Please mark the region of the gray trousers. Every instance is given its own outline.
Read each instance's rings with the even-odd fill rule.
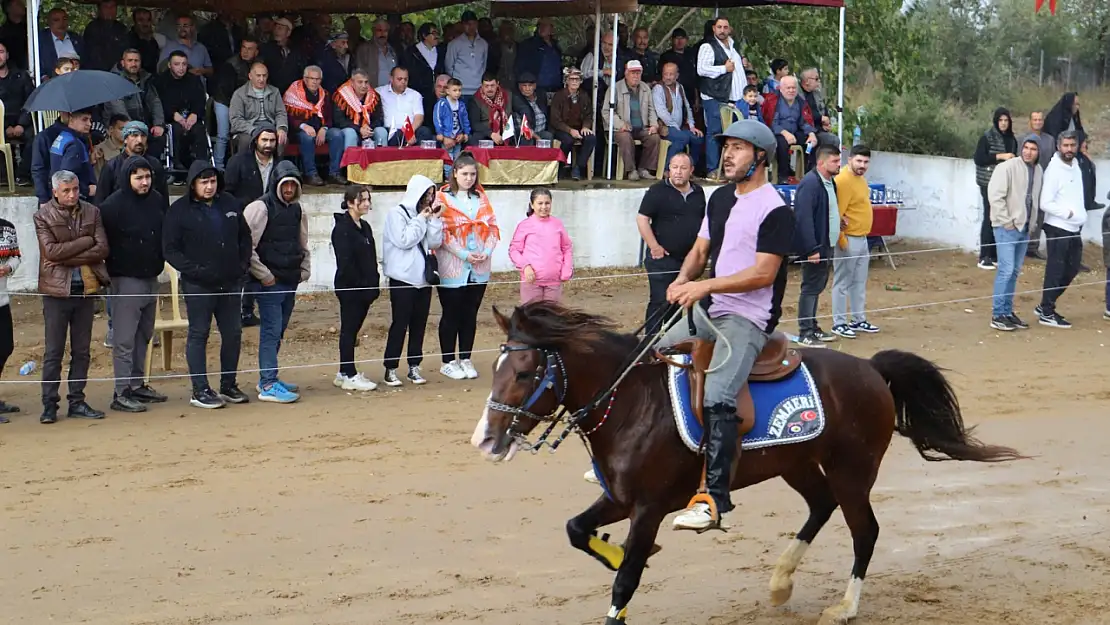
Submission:
[[[57,407],[62,369],[62,359],[65,353],[67,334],[69,338],[71,358],[67,377],[69,392],[66,397],[70,405],[85,401],[84,391],[90,363],[90,347],[94,314],[95,299],[90,297],[75,297],[63,298],[44,296],[43,301],[45,343],[42,372],[42,402],[45,408]]]
[[[712,325],[723,334],[731,347],[731,355],[725,346],[716,346],[709,369],[717,369],[707,375],[703,404],[707,407],[722,404],[735,408],[737,396],[745,384],[759,354],[768,340],[768,335],[748,319],[738,315],[728,314],[711,320]],[[657,345],[660,349],[694,338],[714,342],[718,340],[717,334],[710,329],[701,318],[695,315],[695,334],[691,335],[689,325],[684,317],[668,329]]]
[[[154,329],[158,285],[157,278],[145,279],[126,277],[113,277],[109,290],[111,296],[120,296],[112,299],[113,339],[113,361],[116,395],[122,394],[127,389],[141,387],[144,383],[147,351]]]
[[[834,253],[832,303],[834,327],[848,324],[848,309],[852,309],[851,321],[856,323],[866,321],[866,286],[869,268],[869,250],[867,237],[847,236],[847,249],[836,247]]]

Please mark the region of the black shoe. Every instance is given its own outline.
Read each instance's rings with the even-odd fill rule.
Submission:
[[[125,391],[121,394],[115,394],[109,408],[116,411],[131,413],[139,413],[147,411],[147,406],[136,398],[131,391]]]
[[[21,412],[20,411],[19,407],[11,404],[7,404],[5,401],[0,401],[0,414],[9,414]]]
[[[223,408],[225,404],[224,400],[211,389],[206,387],[202,390],[193,392],[190,400],[190,404],[195,407],[207,409],[216,409]]]
[[[58,406],[50,406],[48,407],[44,407],[44,411],[40,417],[40,424],[55,424],[57,420]]]
[[[219,395],[226,403],[239,404],[249,403],[249,397],[244,393],[235,385],[229,386],[222,386]]]
[[[1068,329],[1072,327],[1071,323],[1058,313],[1054,313],[1050,315],[1041,314],[1039,318],[1039,323],[1046,326],[1064,329]]]
[[[325,181],[317,174],[312,174],[306,178],[304,182],[309,185],[316,186],[325,186]]]
[[[15,180],[15,185],[21,187],[25,187],[32,186],[33,182],[28,178],[20,176],[17,176]]]
[[[141,386],[130,390],[129,395],[137,401],[145,403],[162,403],[167,401],[167,396],[157,392],[149,386],[145,384]]]
[[[260,318],[253,313],[249,313],[245,315],[242,315],[241,322],[242,320],[242,327],[251,327],[260,325]]]
[[[105,413],[95,409],[83,401],[75,404],[71,404],[67,412],[67,418],[96,419],[104,419]]]
[[[1015,313],[1010,313],[1007,317],[1008,321],[1018,329],[1029,329],[1029,325],[1018,317]]]
[[[996,330],[1007,332],[1011,332],[1018,328],[1011,322],[1007,316],[995,316],[991,318],[990,327]]]
[[[1090,267],[1082,263],[1080,263],[1079,267],[1079,271],[1082,273],[1089,273],[1092,271]]]

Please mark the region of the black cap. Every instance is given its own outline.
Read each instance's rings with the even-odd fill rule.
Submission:
[[[519,75],[517,82],[519,84],[531,83],[533,84],[537,82],[536,77],[532,73],[528,72],[524,72]]]
[[[676,37],[688,38],[687,32],[682,28],[676,28],[672,31],[671,38],[678,38]]]
[[[462,14],[460,21],[462,22],[473,21],[477,21],[477,17],[475,13],[471,10],[465,10]]]

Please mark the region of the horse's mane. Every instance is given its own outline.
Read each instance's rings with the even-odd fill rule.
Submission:
[[[609,356],[623,358],[633,349],[637,341],[634,335],[621,333],[616,330],[618,324],[606,317],[588,313],[580,309],[567,307],[557,303],[544,301],[536,301],[516,307],[509,321],[508,338],[536,346],[553,348],[563,352]]]

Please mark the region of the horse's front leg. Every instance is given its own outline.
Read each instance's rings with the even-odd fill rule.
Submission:
[[[592,556],[609,569],[615,571],[621,566],[624,559],[624,550],[621,546],[612,544],[597,536],[597,529],[628,518],[628,506],[618,505],[603,494],[585,511],[569,520],[566,525],[567,534],[572,546]]]
[[[640,583],[641,577],[648,559],[654,550],[656,536],[666,512],[649,507],[638,507],[632,512],[630,531],[625,544],[626,548],[623,561],[618,569],[612,592],[612,603],[605,621],[605,625],[623,625],[626,621],[627,607]]]

